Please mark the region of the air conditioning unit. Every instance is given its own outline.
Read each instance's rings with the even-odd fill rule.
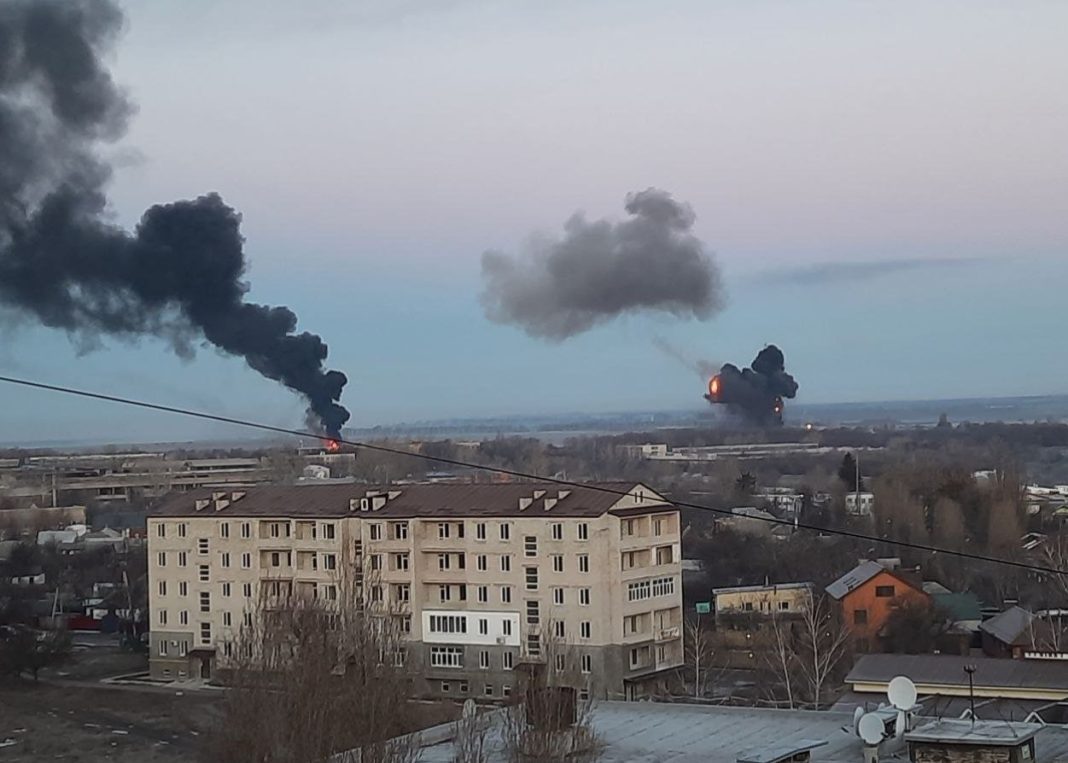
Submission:
[[[495,638],[498,645],[503,645],[507,642],[505,636],[499,636]]]

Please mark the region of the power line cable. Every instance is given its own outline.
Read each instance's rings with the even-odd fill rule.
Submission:
[[[301,437],[310,437],[321,440],[323,436],[308,431],[275,426],[258,422],[124,397],[13,377],[0,375],[0,382],[31,388],[136,407],[144,409],[225,423],[258,430]],[[898,547],[1006,566],[1053,575],[1065,575],[1068,571],[1045,566],[920,543],[887,539],[850,530],[831,528],[769,516],[763,517],[748,517],[771,524],[792,527]],[[513,469],[473,463],[445,457],[412,452],[379,444],[349,440],[340,437],[332,439],[338,443],[366,450],[420,459],[446,465],[480,470],[527,480],[597,491],[622,497],[630,497],[630,492],[612,488],[605,484],[576,482],[571,480],[528,473]],[[671,500],[674,506],[734,516],[733,511],[683,501]]]

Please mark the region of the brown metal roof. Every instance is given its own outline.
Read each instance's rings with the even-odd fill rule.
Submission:
[[[422,484],[387,487],[346,484],[270,485],[232,491],[204,488],[174,495],[166,499],[151,512],[151,516],[271,516],[288,517],[351,516],[355,514],[388,518],[436,517],[598,517],[625,499],[623,494],[640,487],[659,507],[672,508],[671,504],[641,483],[598,482],[566,487],[551,483],[530,483],[498,484]],[[350,509],[350,502],[375,494],[386,495],[390,492],[399,493],[376,512],[363,512]],[[648,511],[650,506],[622,504],[613,513],[624,514]],[[213,496],[221,494],[229,502],[223,509],[216,511]],[[520,510],[520,499],[533,499],[527,508]],[[211,502],[197,512],[196,503],[205,500]],[[547,501],[557,500],[546,510]]]

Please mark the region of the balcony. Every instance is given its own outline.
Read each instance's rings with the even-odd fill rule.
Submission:
[[[672,626],[663,627],[656,630],[656,641],[661,642],[675,640],[679,638],[681,634],[681,628],[677,625]]]

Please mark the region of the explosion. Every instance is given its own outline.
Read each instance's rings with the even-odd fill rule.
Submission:
[[[796,380],[785,371],[783,352],[774,345],[767,345],[755,358],[750,368],[740,369],[732,364],[725,364],[718,373],[710,379],[705,397],[710,403],[727,405],[730,411],[757,425],[781,425],[785,398],[794,399],[798,388]]]

